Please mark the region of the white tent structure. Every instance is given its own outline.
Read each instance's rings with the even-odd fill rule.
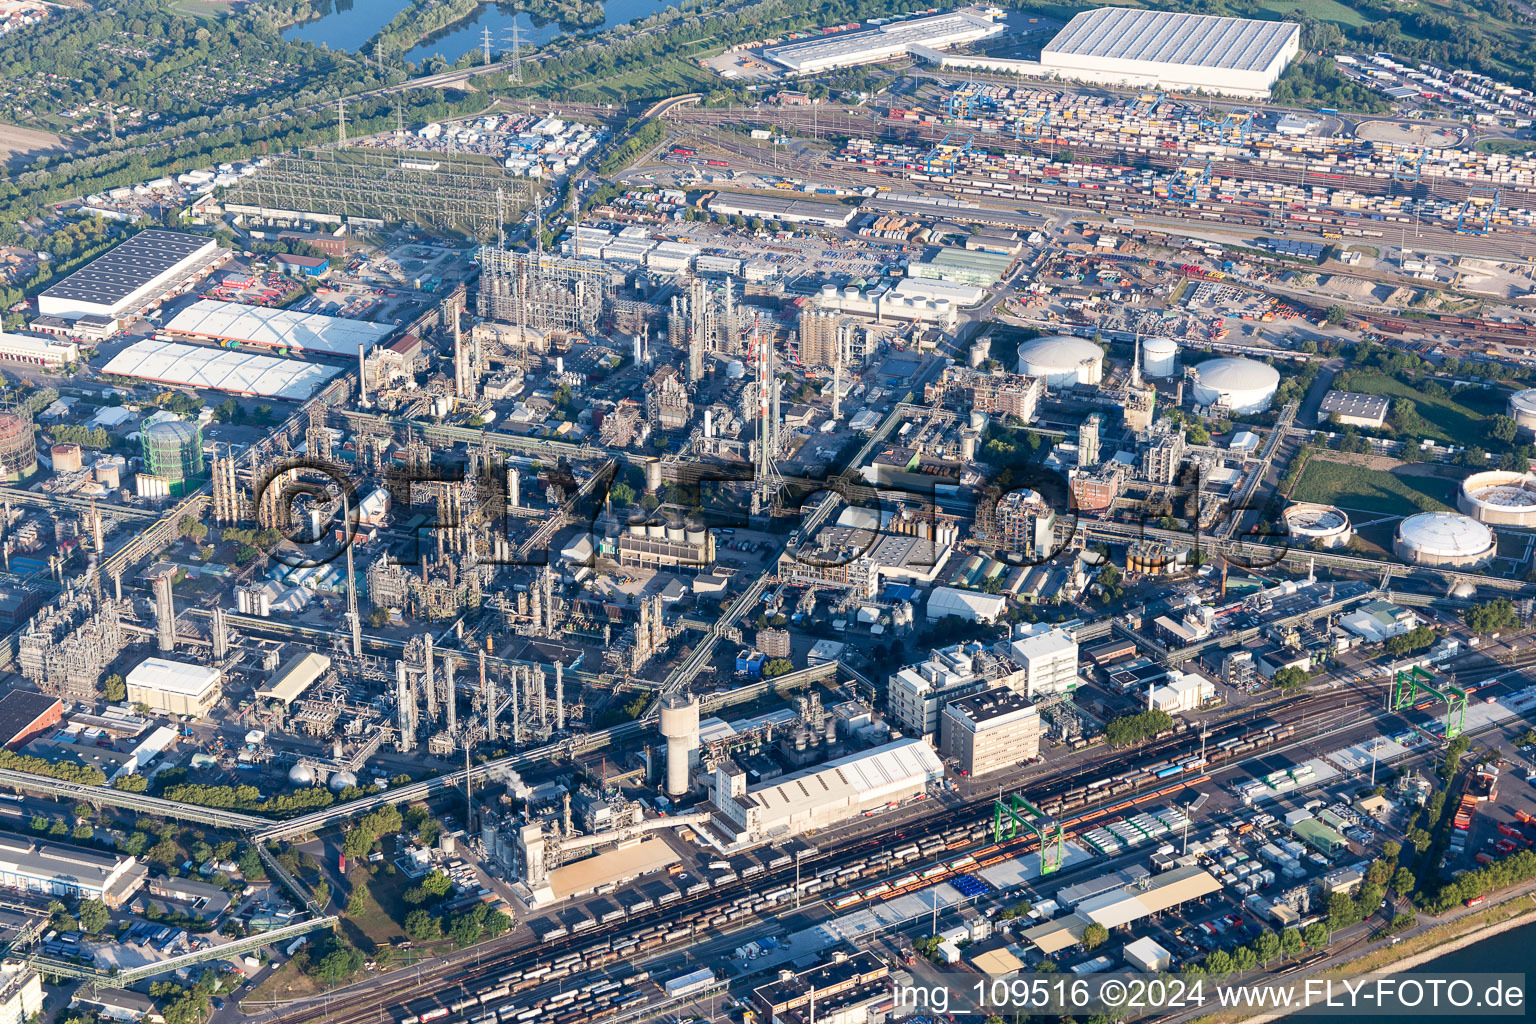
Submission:
[[[113,357],[104,368],[104,372],[168,384],[254,396],[299,400],[307,399],[327,381],[342,371],[338,368],[289,359],[163,341],[145,340],[132,344]]]

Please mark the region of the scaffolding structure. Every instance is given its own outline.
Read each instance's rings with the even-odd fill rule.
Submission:
[[[1424,694],[1445,705],[1445,740],[1452,740],[1464,732],[1468,692],[1454,683],[1436,684],[1434,674],[1416,664],[1409,669],[1396,671],[1388,694],[1388,710],[1396,712],[1417,707],[1420,695]]]
[[[99,699],[97,687],[104,672],[124,649],[127,639],[120,620],[127,603],[99,597],[89,589],[67,591],[30,621],[19,636],[17,658],[22,675],[35,683],[45,692],[67,699],[93,701]]]
[[[611,290],[609,267],[601,261],[568,259],[535,252],[519,252],[487,244],[476,251],[475,258],[481,269],[477,311],[481,317],[540,331],[591,332],[597,328]]]
[[[238,186],[227,201],[240,212],[309,213],[401,223],[418,223],[488,241],[501,235],[503,215],[515,217],[535,200],[537,186],[528,179],[515,178],[490,161],[476,156],[434,153],[430,161],[404,159],[398,151],[335,147],[304,150],[276,158]]]

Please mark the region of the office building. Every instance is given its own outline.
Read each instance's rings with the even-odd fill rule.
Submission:
[[[957,700],[945,707],[941,715],[940,752],[945,758],[956,761],[961,774],[978,777],[1037,758],[1042,728],[1039,712],[1026,697],[1006,687],[997,687]]]
[[[222,673],[215,668],[152,657],[146,659],[129,672],[126,678],[128,702],[132,704],[143,704],[156,712],[194,717],[202,717],[221,697]]]
[[[100,900],[111,908],[119,907],[144,884],[148,873],[146,867],[131,856],[101,853],[76,847],[43,842],[22,835],[0,831],[0,887],[62,897]]]
[[[1021,666],[1023,673],[1022,692],[1031,699],[1044,695],[1068,692],[1076,689],[1078,682],[1077,668],[1078,644],[1075,638],[1065,630],[1042,623],[1036,623],[1018,628],[1009,649],[1015,661]]]

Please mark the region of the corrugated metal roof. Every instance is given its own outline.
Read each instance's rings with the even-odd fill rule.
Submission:
[[[1260,72],[1268,67],[1300,27],[1294,23],[1122,8],[1101,8],[1076,15],[1042,51],[1042,58],[1059,55],[1139,61]]]
[[[162,341],[142,340],[120,351],[104,368],[104,372],[165,383],[258,396],[300,400],[308,398],[322,385],[341,371],[337,368],[297,360]]]
[[[395,332],[396,326],[337,317],[204,299],[194,303],[177,314],[165,327],[168,332],[225,340],[231,339],[262,345],[323,352],[355,357],[360,343],[366,352]]]

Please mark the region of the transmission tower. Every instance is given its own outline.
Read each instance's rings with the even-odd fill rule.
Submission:
[[[346,128],[344,106],[344,98],[338,95],[337,102],[338,128],[338,147],[344,147],[346,144]]]
[[[487,65],[491,63],[491,31],[488,25],[482,31],[483,63]]]
[[[510,61],[508,69],[509,82],[520,84],[523,80],[523,72],[520,54],[520,33],[518,24],[514,17],[512,28],[510,47]]]

